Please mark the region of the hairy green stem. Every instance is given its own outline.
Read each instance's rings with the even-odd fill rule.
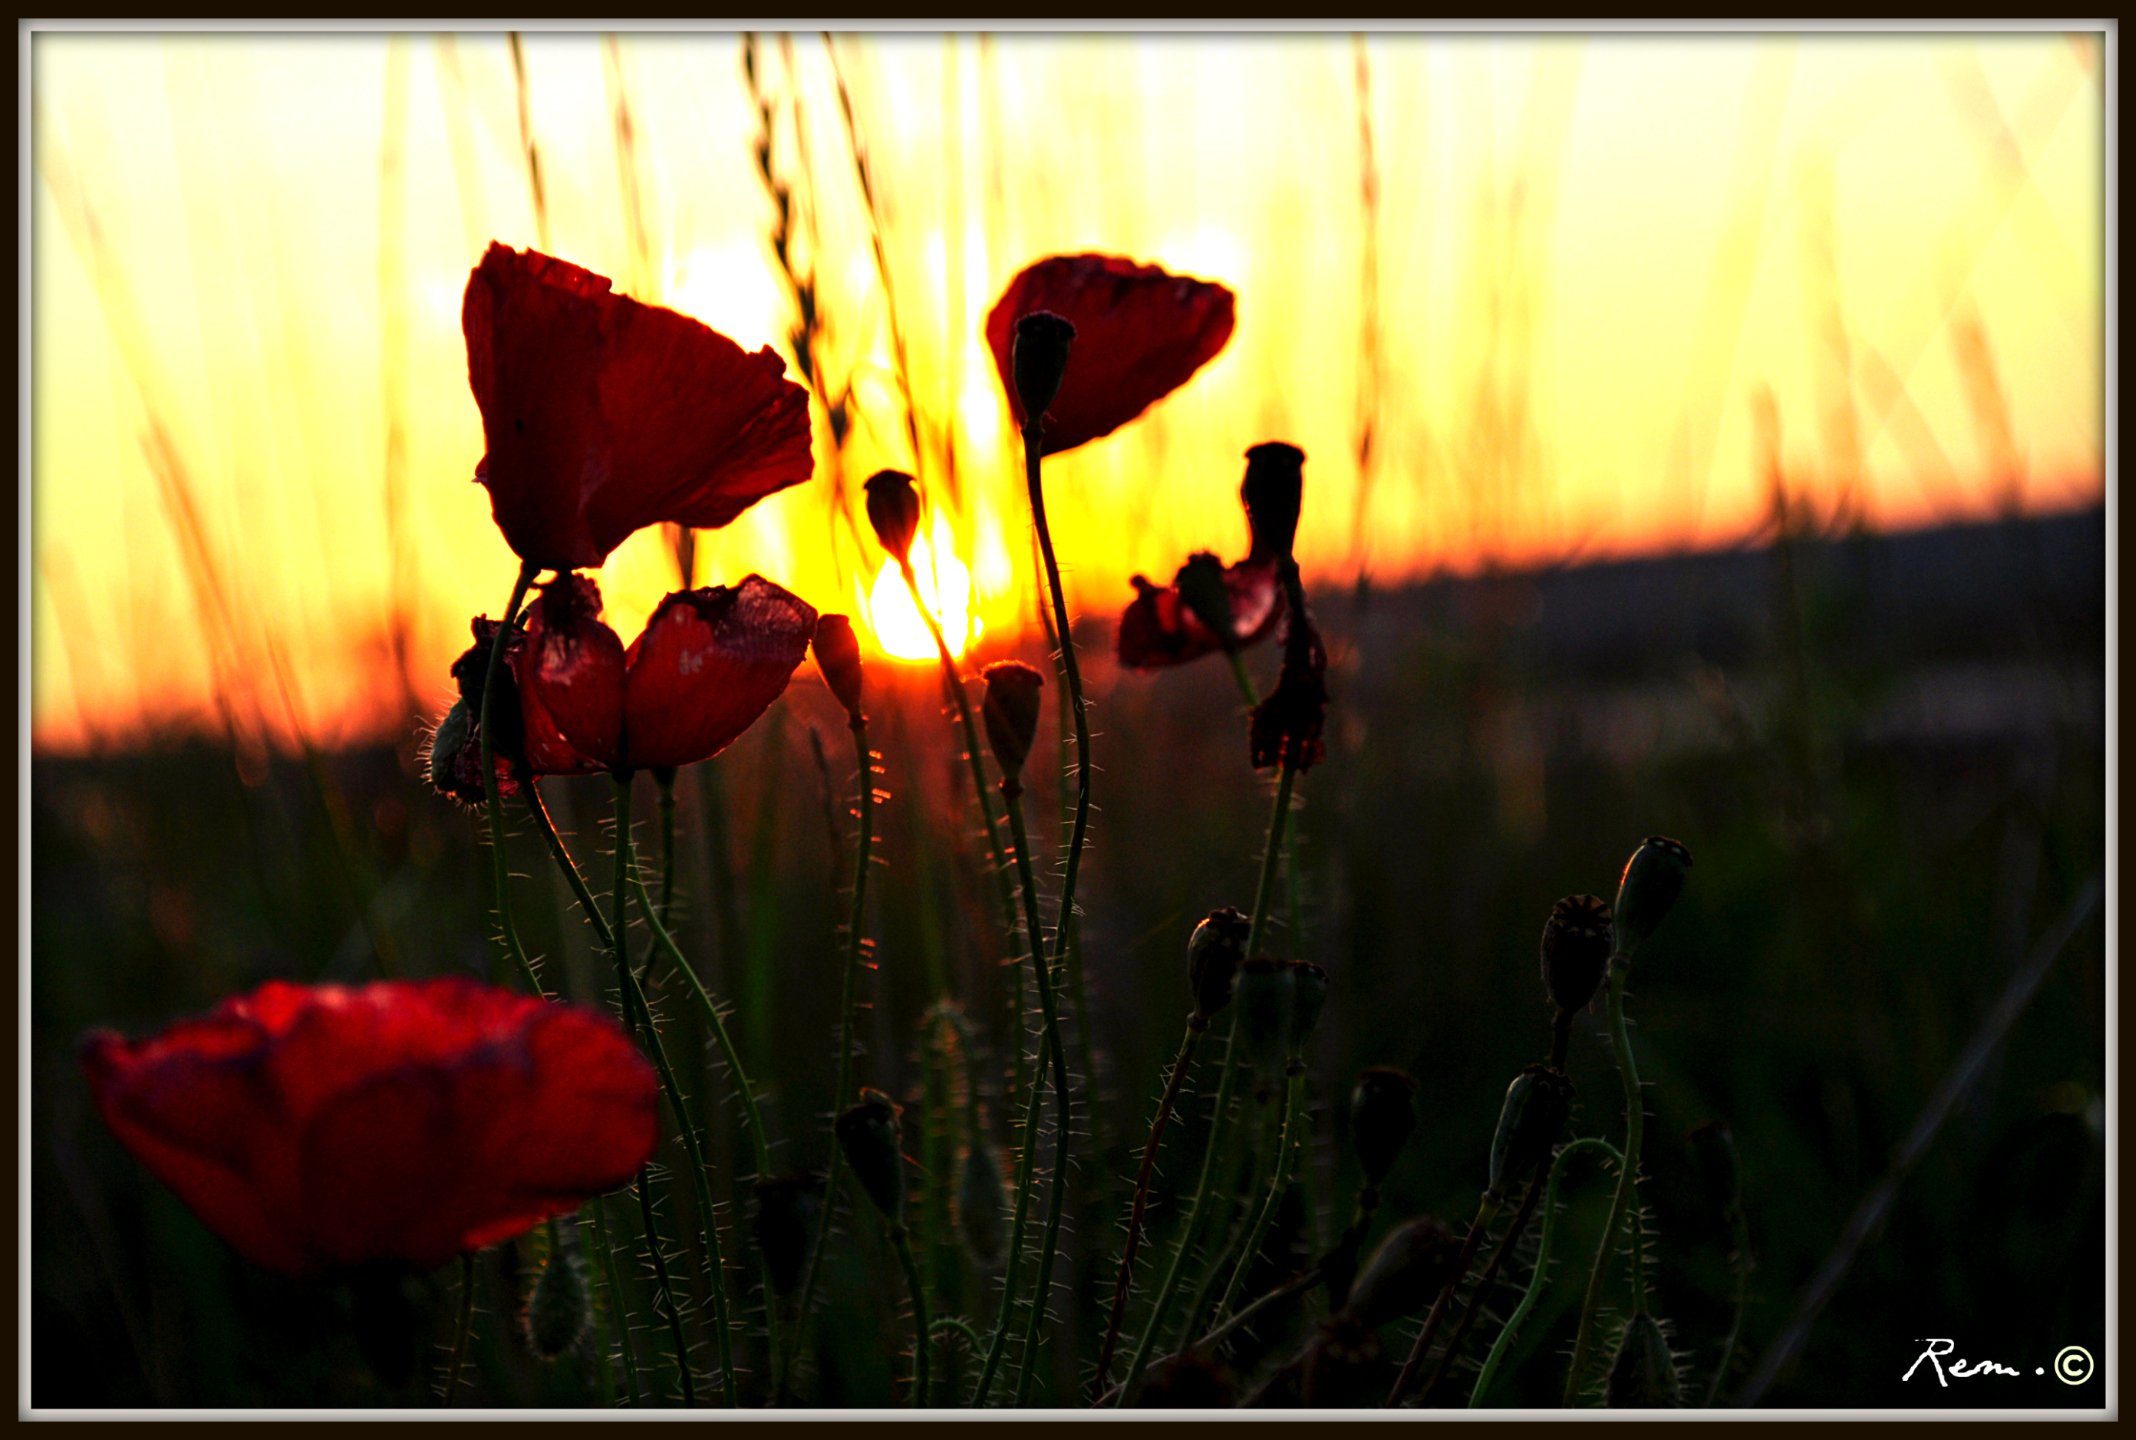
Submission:
[[[907,1231],[900,1225],[893,1228],[892,1236],[906,1281],[914,1314],[915,1336],[912,1404],[916,1408],[927,1408],[931,1402],[929,1391],[929,1353],[930,1321],[925,1291]]]
[[[509,870],[502,819],[502,807],[495,769],[492,710],[502,659],[521,606],[539,568],[530,562],[521,565],[503,618],[495,634],[487,660],[478,724],[480,753],[493,872],[493,885],[501,940],[506,951],[533,995],[547,997],[519,938],[511,916],[509,893]]]
[[[1260,1251],[1293,1174],[1297,1152],[1302,1148],[1302,1125],[1305,1067],[1301,1057],[1294,1055],[1289,1059],[1285,1101],[1277,1144],[1273,1181],[1263,1196],[1246,1233],[1246,1239],[1211,1321],[1220,1322],[1236,1300],[1246,1275]]]
[[[1468,1402],[1468,1408],[1480,1408],[1491,1384],[1503,1364],[1517,1331],[1533,1309],[1546,1285],[1555,1224],[1558,1190],[1564,1163],[1571,1154],[1589,1149],[1597,1149],[1622,1163],[1622,1156],[1617,1149],[1598,1137],[1586,1137],[1570,1142],[1559,1151],[1550,1167],[1543,1207],[1543,1219],[1535,1265],[1528,1288],[1498,1336],[1481,1367]]]
[[[473,1299],[475,1276],[473,1251],[465,1251],[460,1258],[460,1299],[452,1347],[441,1401],[444,1408],[452,1408],[459,1383],[472,1325]]]
[[[1602,1287],[1620,1232],[1625,1227],[1638,1172],[1643,1131],[1643,1099],[1624,1014],[1624,992],[1630,957],[1619,951],[1609,962],[1607,1012],[1613,1051],[1624,1089],[1626,1104],[1626,1132],[1618,1182],[1587,1285],[1562,1402],[1568,1408],[1576,1403],[1591,1350]],[[1635,1285],[1644,1294],[1643,1258],[1635,1249],[1632,1262]]]
[[[1392,1408],[1399,1406],[1415,1382],[1417,1374],[1448,1311],[1453,1297],[1467,1277],[1469,1266],[1490,1225],[1501,1207],[1501,1201],[1488,1191],[1482,1199],[1459,1253],[1452,1275],[1438,1295],[1389,1395],[1386,1406]]]
[[[591,1211],[594,1240],[602,1258],[611,1308],[618,1334],[618,1351],[623,1365],[628,1402],[634,1407],[640,1403],[639,1375],[631,1334],[627,1304],[613,1244],[608,1234],[604,1216],[604,1202],[597,1197],[587,1208]],[[602,1357],[603,1368],[609,1363],[605,1352]]]

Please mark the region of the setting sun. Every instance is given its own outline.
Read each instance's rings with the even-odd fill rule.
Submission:
[[[945,528],[937,520],[936,539],[942,542],[939,554],[924,535],[914,543],[912,557],[921,594],[941,624],[945,640],[957,656],[984,631],[984,625],[971,614],[972,585],[970,569],[952,553]],[[878,648],[894,659],[915,661],[936,659],[936,645],[893,560],[885,560],[866,599],[865,612]]]

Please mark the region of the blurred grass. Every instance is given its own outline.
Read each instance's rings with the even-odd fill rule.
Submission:
[[[1346,1213],[1354,1175],[1334,1139],[1351,1076],[1372,1062],[1407,1066],[1421,1082],[1423,1125],[1389,1185],[1386,1217],[1471,1206],[1501,1089],[1546,1043],[1534,939],[1558,894],[1610,890],[1625,853],[1649,831],[1685,838],[1698,862],[1679,910],[1641,958],[1631,1009],[1649,1094],[1660,1297],[1701,1380],[1727,1323],[1726,1232],[1692,1183],[1680,1136],[1697,1121],[1728,1119],[1741,1147],[1757,1266],[1743,1349],[1750,1364],[2035,934],[2103,860],[2102,535],[2095,520],[1957,532],[1942,543],[2007,624],[1980,626],[1919,577],[1931,540],[1785,538],[1777,551],[1483,581],[1378,595],[1361,634],[1338,598],[1320,607],[1338,659],[1330,759],[1301,784],[1302,875],[1315,957],[1335,978],[1313,1062],[1317,1193]],[[356,1350],[347,1295],[281,1283],[238,1262],[109,1139],[88,1105],[71,1047],[90,1024],[148,1027],[270,977],[358,980],[376,973],[321,794],[295,759],[240,765],[215,741],[179,738],[120,754],[33,764],[32,1299],[35,1404],[427,1404],[420,1378],[388,1390]],[[1919,1334],[1957,1334],[1961,1353],[2019,1359],[2103,1340],[2103,947],[2089,924],[1918,1173],[1773,1400],[1802,1405],[1980,1402],[1893,1383]],[[1084,1170],[1124,1170],[1187,1002],[1181,954],[1192,921],[1250,886],[1266,788],[1247,774],[1235,692],[1215,661],[1157,677],[1117,674],[1097,622],[1087,632],[1103,771],[1084,934],[1113,1154],[1080,1153]],[[794,756],[797,732],[841,729],[833,701],[804,673],[774,716],[715,763],[738,914],[715,916],[703,787],[683,785],[680,933],[739,1017],[783,1166],[824,1163],[838,958],[815,768]],[[946,974],[992,1061],[973,1066],[996,1145],[1008,1154],[998,941],[933,676],[875,664],[885,806],[860,1077],[921,1104],[920,1024]],[[472,819],[420,788],[398,751],[320,754],[376,886],[367,915],[413,974],[482,973],[485,884]],[[827,1404],[888,1404],[902,1336],[895,1264],[866,1216],[826,1260],[816,1391]],[[510,1253],[483,1255],[472,1401],[579,1404],[595,1393],[583,1359],[540,1368],[508,1336]],[[602,998],[605,968],[528,835],[514,841],[523,934],[571,996]],[[1116,1241],[1091,1228],[1073,1238],[1077,1312],[1039,1389],[1068,1402]],[[730,1098],[683,1006],[668,1004],[692,1090],[710,1095],[721,1203],[749,1166]],[[1575,1285],[1548,1290],[1498,1398],[1551,1403]],[[1614,1133],[1616,1082],[1593,1022],[1583,1020],[1571,1057],[1583,1133]],[[1192,1103],[1166,1150],[1152,1233],[1167,1237],[1202,1124]],[[1992,662],[2025,703],[1968,729],[1962,677]],[[606,846],[588,781],[547,786],[582,857]],[[1560,1256],[1591,1254],[1600,1181],[1574,1182]],[[457,1283],[449,1270],[415,1287],[412,1315],[442,1344]],[[938,1256],[936,1275],[971,1306],[982,1277]],[[2083,1403],[2095,1393],[2042,1383],[2021,1404]]]

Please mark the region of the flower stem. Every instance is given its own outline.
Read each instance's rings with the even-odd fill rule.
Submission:
[[[547,998],[516,931],[511,914],[509,896],[509,872],[501,814],[502,810],[496,775],[492,722],[492,708],[503,655],[521,606],[539,568],[530,562],[521,565],[506,611],[494,637],[486,665],[478,728],[498,925],[503,947],[533,994]]]
[[[460,1301],[455,1327],[454,1338],[442,1398],[443,1408],[452,1408],[460,1379],[472,1325],[473,1297],[475,1277],[473,1252],[467,1251],[460,1256]]]
[[[631,870],[631,788],[628,779],[618,776],[614,784],[614,879],[611,891],[610,947],[617,970],[619,991],[627,1022],[633,1029],[642,1028],[688,1147],[695,1151],[694,1130],[666,1060],[629,963],[626,908]],[[651,1198],[649,1168],[640,1167],[636,1186],[647,1249],[654,1269],[657,1296],[670,1329],[685,1409],[694,1405],[694,1387],[679,1309],[675,1300]],[[733,1390],[731,1368],[725,1376],[730,1405]],[[693,1159],[693,1171],[701,1176],[702,1166]]]
[[[1241,652],[1234,647],[1225,650],[1230,669],[1248,709],[1252,710],[1260,705],[1260,699],[1253,681],[1247,669]]]
[[[1543,1177],[1539,1174],[1529,1181],[1521,1203],[1471,1292],[1438,1363],[1418,1396],[1418,1407],[1427,1406],[1436,1388],[1451,1371],[1484,1300],[1506,1261],[1518,1245],[1545,1189]]]
[[[1568,1156],[1587,1149],[1597,1149],[1622,1162],[1621,1152],[1598,1137],[1586,1137],[1572,1141],[1559,1151],[1549,1170],[1543,1208],[1543,1220],[1534,1270],[1527,1290],[1504,1326],[1482,1365],[1468,1401],[1469,1408],[1479,1408],[1508,1351],[1516,1333],[1536,1304],[1546,1284],[1553,1237],[1558,1189],[1564,1164]]]
[[[859,771],[857,859],[847,931],[847,950],[842,981],[838,1060],[834,1090],[834,1110],[848,1102],[851,1092],[857,983],[865,947],[865,904],[873,834],[874,760],[863,717],[851,722]],[[783,1353],[789,1359],[798,1345],[800,1328],[806,1324],[822,1256],[831,1239],[838,1189],[843,1167],[843,1146],[833,1144],[827,1171],[824,1196],[815,1241],[808,1258],[798,1297],[793,1335]],[[783,1398],[785,1374],[775,1374],[774,1403]]]
[[[1627,1219],[1637,1175],[1643,1131],[1643,1099],[1624,1015],[1624,992],[1630,957],[1619,951],[1610,961],[1607,979],[1609,990],[1607,1009],[1612,1045],[1626,1097],[1626,1132],[1618,1182],[1587,1285],[1562,1402],[1567,1408],[1575,1404],[1592,1347],[1602,1284]],[[1643,1293],[1643,1257],[1635,1251],[1632,1260],[1634,1278]]]
[[[638,1369],[632,1342],[627,1305],[613,1245],[607,1233],[602,1199],[597,1198],[587,1207],[591,1212],[595,1243],[602,1257],[612,1313],[618,1333],[618,1349],[623,1366],[629,1403],[635,1407],[640,1399]],[[604,1368],[608,1362],[605,1353],[602,1358]]]
[[[608,923],[578,866],[561,839],[535,781],[530,778],[525,787],[528,809],[557,866],[566,878],[583,912],[595,931],[599,943],[603,950],[611,949],[614,943]]]
[[[1289,1061],[1285,1100],[1273,1179],[1268,1190],[1262,1197],[1212,1321],[1221,1321],[1235,1300],[1248,1271],[1259,1254],[1292,1176],[1296,1154],[1302,1147],[1302,1125],[1305,1068],[1302,1058],[1294,1054]]]
[[[1453,1268],[1453,1274],[1436,1299],[1387,1399],[1386,1408],[1399,1407],[1412,1386],[1451,1304],[1452,1298],[1466,1278],[1475,1253],[1501,1206],[1501,1201],[1487,1192],[1480,1203]]]
[[[915,1336],[912,1404],[916,1408],[926,1408],[930,1405],[929,1378],[930,1323],[926,1296],[908,1234],[902,1224],[893,1228],[892,1236],[905,1277],[914,1313]]]
[[[1747,1303],[1748,1289],[1753,1265],[1747,1219],[1741,1203],[1733,1207],[1731,1226],[1733,1249],[1730,1259],[1736,1278],[1730,1325],[1704,1403],[1706,1409],[1715,1406],[1728,1376],[1739,1341]]]
[[[1094,1393],[1101,1395],[1105,1392],[1130,1292],[1134,1260],[1139,1247],[1148,1195],[1159,1147],[1200,1040],[1208,1021],[1197,1012],[1190,1016],[1179,1050],[1172,1065],[1142,1155],[1107,1326],[1102,1342],[1093,1383]]]

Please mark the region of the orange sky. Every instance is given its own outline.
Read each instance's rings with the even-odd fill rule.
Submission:
[[[1190,549],[1243,547],[1233,494],[1248,444],[1283,437],[1308,451],[1307,569],[1401,579],[1480,564],[1732,542],[1755,527],[1768,501],[1759,414],[1773,415],[1789,485],[1883,525],[2095,502],[2102,493],[2103,104],[2098,40],[2060,36],[1380,36],[1339,36],[842,37],[836,50],[871,166],[928,452],[921,465],[989,630],[1014,632],[1028,603],[1028,526],[979,321],[1013,271],[1052,250],[1105,249],[1228,283],[1239,295],[1237,335],[1211,367],[1136,425],[1048,465],[1048,497],[1078,608],[1116,611],[1136,570],[1165,579]],[[44,34],[32,40],[33,739],[63,749],[153,723],[237,723],[337,740],[400,724],[389,638],[404,630],[417,697],[439,704],[470,613],[500,607],[515,567],[470,476],[482,446],[457,319],[464,276],[490,239],[548,248],[739,339],[785,347],[791,311],[767,242],[771,208],[751,157],[756,121],[733,35],[528,36],[522,93],[505,37]],[[883,463],[911,468],[884,311],[825,42],[808,34],[762,49],[781,168],[816,205],[831,376],[852,376],[861,418],[842,465],[854,483]],[[761,571],[824,608],[855,609],[880,560],[832,522],[832,485],[820,477],[700,541],[699,584]],[[601,579],[626,637],[674,577],[655,535],[614,555]],[[521,94],[542,167],[547,213],[536,216],[521,141]],[[1378,197],[1364,205],[1360,102],[1367,99]],[[1369,476],[1355,453],[1367,396],[1378,440]],[[1368,331],[1363,262],[1377,252],[1378,302]],[[803,175],[788,100],[797,95],[810,169]],[[959,484],[950,504],[942,448],[953,433]],[[617,146],[618,97],[632,117],[630,153]]]

